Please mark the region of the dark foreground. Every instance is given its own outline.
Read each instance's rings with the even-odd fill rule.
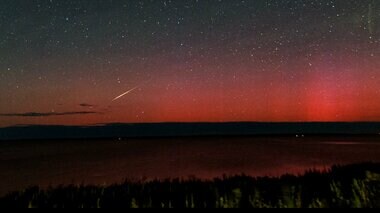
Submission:
[[[327,207],[350,208],[380,208],[380,164],[367,163],[341,167],[334,166],[330,171],[322,172],[308,172],[302,176],[285,175],[280,178],[254,178],[246,176],[237,176],[209,181],[195,180],[197,179],[183,181],[179,180],[153,181],[136,183],[127,182],[119,185],[105,186],[65,186],[43,190],[33,187],[24,191],[10,194],[0,200],[0,207],[25,208],[29,207],[48,208],[114,208],[118,207],[127,208],[269,208],[273,207],[306,208],[323,208]]]

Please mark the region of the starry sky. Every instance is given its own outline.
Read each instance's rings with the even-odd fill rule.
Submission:
[[[380,121],[380,33],[380,1],[373,0],[50,0],[0,0],[0,127],[28,124],[57,125],[86,125],[112,123],[186,122],[217,122],[240,121],[269,122],[360,121]]]

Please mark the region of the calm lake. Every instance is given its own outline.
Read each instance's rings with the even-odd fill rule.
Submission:
[[[199,178],[208,179],[225,175],[245,174],[255,176],[277,176],[287,173],[300,174],[309,169],[325,169],[335,164],[347,164],[365,162],[380,162],[380,137],[298,137],[195,137],[191,138],[130,139],[120,140],[106,140],[40,141],[0,142],[0,196],[15,190],[21,190],[31,185],[39,185],[43,187],[65,184],[92,184],[101,185],[121,182],[127,178],[133,180],[186,177],[195,176]]]

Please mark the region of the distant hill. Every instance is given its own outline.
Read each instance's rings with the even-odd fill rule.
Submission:
[[[92,126],[21,126],[2,128],[0,130],[0,140],[42,139],[69,139],[92,138],[114,138],[137,137],[154,137],[199,136],[240,136],[263,135],[294,135],[298,134],[313,135],[359,135],[364,134],[368,135],[373,134],[379,135],[380,131],[380,123],[158,123],[154,124],[111,124]]]

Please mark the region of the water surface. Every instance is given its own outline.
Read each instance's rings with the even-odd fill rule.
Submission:
[[[207,179],[225,175],[245,174],[255,176],[277,176],[287,173],[300,174],[309,169],[325,169],[335,164],[347,164],[365,162],[380,162],[380,137],[315,137],[311,138],[279,137],[196,137],[192,138],[129,139],[123,140],[109,140],[39,141],[0,142],[0,195],[4,195],[10,191],[20,190],[31,185],[38,185],[45,187],[50,185],[71,184],[109,184],[121,182],[126,178],[134,180],[161,178],[170,178],[194,176]]]

